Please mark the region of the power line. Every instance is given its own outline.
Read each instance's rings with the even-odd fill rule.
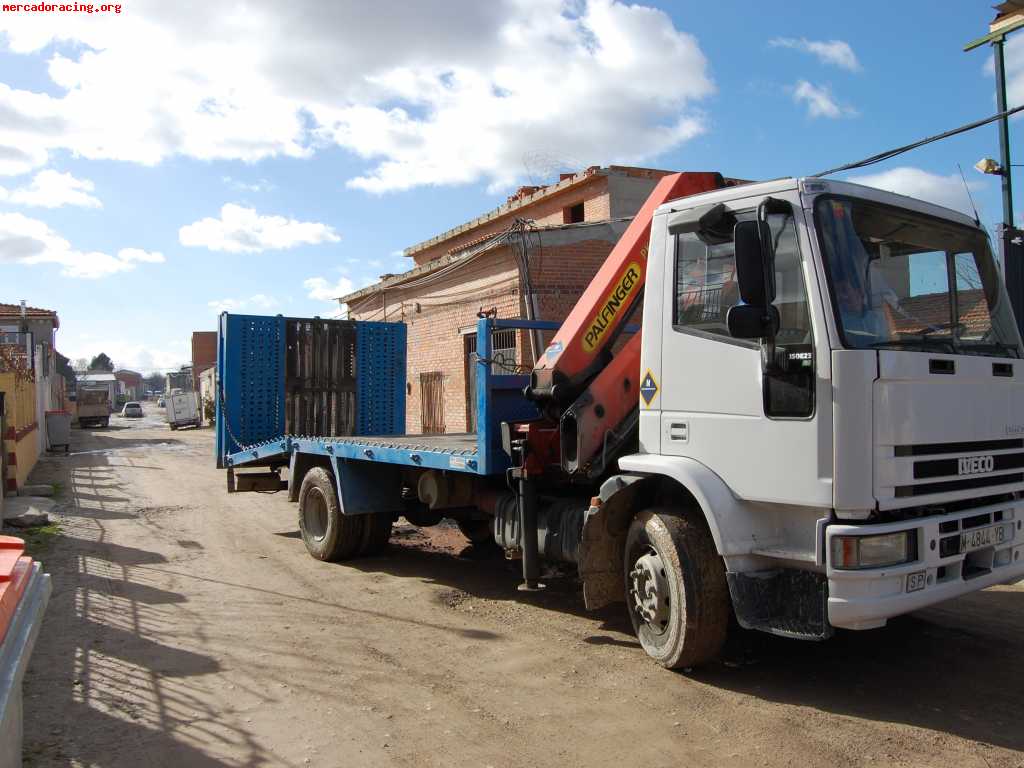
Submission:
[[[813,177],[819,177],[876,164],[925,145],[969,131],[1007,117],[1024,110],[1024,104],[994,115],[924,139],[851,163],[810,175]]]

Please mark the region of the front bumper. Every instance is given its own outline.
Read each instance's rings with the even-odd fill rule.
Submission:
[[[1024,579],[1024,504],[1019,500],[949,514],[876,525],[829,525],[826,529],[825,547],[829,585],[828,616],[831,626],[850,629],[867,629],[883,626],[887,619],[994,585]],[[917,536],[917,558],[914,562],[891,567],[843,570],[833,568],[831,560],[832,537],[839,535],[867,535],[893,533],[912,530]],[[1005,539],[999,544],[964,554],[958,553],[943,556],[941,541],[969,529],[987,516],[989,521],[976,526],[1004,525]],[[907,591],[924,583],[923,587]]]

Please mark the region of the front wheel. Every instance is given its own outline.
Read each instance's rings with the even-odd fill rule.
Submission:
[[[665,668],[691,667],[714,660],[721,651],[728,630],[731,606],[723,562],[706,527],[696,514],[681,514],[675,510],[661,508],[642,511],[632,522],[626,540],[624,566],[627,609],[636,634],[645,652]]]

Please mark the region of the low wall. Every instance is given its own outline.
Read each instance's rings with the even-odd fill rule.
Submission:
[[[7,470],[3,483],[5,491],[17,491],[26,481],[40,454],[40,426],[36,418],[36,388],[33,379],[23,372],[0,372],[0,391],[5,393],[6,427],[2,440]]]

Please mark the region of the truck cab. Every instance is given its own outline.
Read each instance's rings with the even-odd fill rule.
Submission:
[[[588,513],[581,566],[588,606],[624,596],[648,653],[668,615],[657,604],[676,597],[671,584],[652,576],[673,557],[648,543],[631,558],[629,542],[619,543],[625,558],[621,589],[609,576],[609,553],[598,542],[620,531],[638,506],[636,488],[669,485],[676,502],[702,518],[723,565],[732,606],[741,625],[789,636],[824,639],[836,628],[865,629],[883,626],[888,618],[995,584],[1023,578],[1024,393],[1021,339],[985,233],[973,219],[943,207],[851,183],[807,177],[723,189],[666,203],[657,210],[652,227],[643,318],[638,452],[623,456]]]

